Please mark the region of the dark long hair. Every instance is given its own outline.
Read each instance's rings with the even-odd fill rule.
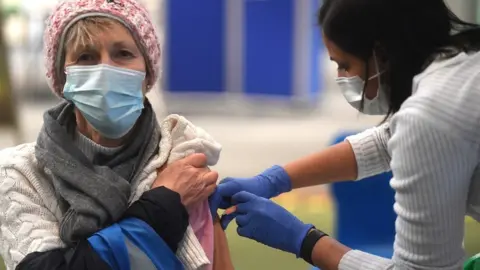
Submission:
[[[401,105],[412,93],[412,85],[413,77],[421,72],[438,57],[449,58],[463,52],[480,51],[480,29],[479,25],[460,20],[448,7],[443,0],[324,0],[318,16],[318,22],[322,27],[324,35],[342,50],[365,61],[366,69],[368,75],[368,61],[372,56],[374,49],[386,65],[386,71],[384,81],[388,86],[389,111],[385,119],[399,110]]]

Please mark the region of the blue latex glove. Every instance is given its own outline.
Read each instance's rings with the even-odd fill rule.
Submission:
[[[270,200],[262,198],[250,193],[242,191],[234,195],[232,198],[237,203],[236,208],[237,215],[236,220],[238,226],[237,231],[240,236],[246,237],[271,247],[292,253],[299,257],[302,243],[308,232],[314,226],[310,224],[305,224],[292,214],[282,207]]]
[[[241,191],[246,191],[248,192],[264,198],[271,198],[279,195],[283,193],[288,192],[292,189],[290,178],[285,170],[280,166],[273,166],[256,176],[249,178],[226,178],[219,183],[215,192],[209,199],[210,209],[215,218],[218,209],[226,209],[232,206],[231,197],[235,194]]]

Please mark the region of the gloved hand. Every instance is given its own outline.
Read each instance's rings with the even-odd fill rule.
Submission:
[[[249,178],[226,178],[218,184],[215,192],[211,195],[209,200],[211,213],[216,217],[218,209],[226,209],[232,206],[231,197],[235,194],[241,191],[246,191],[248,192],[264,198],[271,198],[279,195],[282,193],[289,192],[292,188],[290,178],[285,170],[280,166],[273,166],[256,176]]]
[[[314,225],[304,223],[285,209],[272,201],[247,192],[243,191],[236,194],[232,198],[236,204],[236,209],[237,216],[236,221],[238,225],[237,231],[240,236],[246,237],[271,247],[292,253],[299,257],[302,243],[308,232]]]

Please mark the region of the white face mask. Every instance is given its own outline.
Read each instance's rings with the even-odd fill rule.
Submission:
[[[336,81],[340,88],[345,98],[350,105],[356,109],[360,111],[361,103],[365,82],[358,76],[354,76],[352,77],[338,77]],[[360,112],[370,115],[386,115],[389,109],[388,102],[385,92],[384,85],[382,85],[380,80],[380,76],[383,72],[379,71],[378,65],[376,57],[374,52],[374,60],[377,71],[378,72],[367,80],[378,78],[379,82],[379,86],[376,97],[370,100],[365,97],[363,106],[363,110]]]

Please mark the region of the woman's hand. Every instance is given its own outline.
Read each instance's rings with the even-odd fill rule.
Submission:
[[[232,197],[233,201],[238,204],[235,206],[236,220],[238,226],[237,231],[240,236],[246,237],[271,247],[285,251],[299,256],[302,243],[309,230],[314,226],[310,224],[305,224],[284,208],[269,200],[247,192],[239,192]]]
[[[207,199],[215,190],[218,177],[218,173],[214,171],[210,171],[207,167],[207,157],[203,154],[193,154],[183,159],[172,163],[171,163],[160,172],[152,186],[152,188],[163,186],[178,193],[184,206],[188,207],[202,201]]]
[[[290,178],[285,170],[280,166],[273,166],[260,174],[250,178],[227,178],[220,182],[214,194],[210,198],[210,206],[212,214],[215,218],[218,209],[226,209],[232,206],[231,197],[238,192],[245,191],[267,199],[274,197],[291,190],[291,185]]]

